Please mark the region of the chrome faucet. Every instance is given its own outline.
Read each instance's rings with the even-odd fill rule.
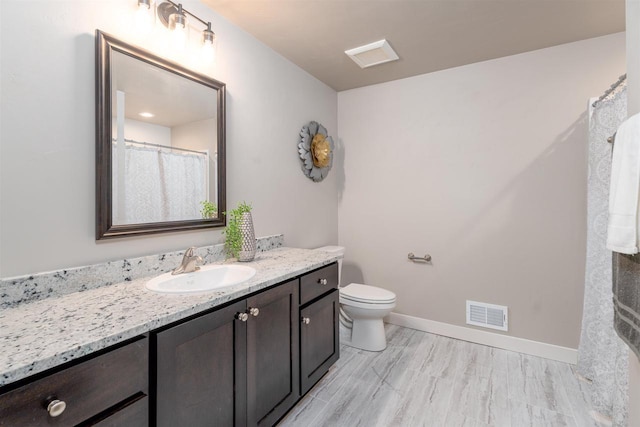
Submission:
[[[198,270],[201,268],[196,264],[204,262],[201,256],[194,255],[194,251],[197,247],[189,247],[185,252],[180,266],[174,269],[171,274],[174,275],[193,272]]]

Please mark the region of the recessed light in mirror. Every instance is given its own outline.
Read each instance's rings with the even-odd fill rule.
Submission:
[[[150,118],[154,117],[154,114],[149,112],[143,112],[139,113],[139,115],[146,118]]]

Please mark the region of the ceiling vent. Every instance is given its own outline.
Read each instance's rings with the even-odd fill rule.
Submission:
[[[348,56],[362,68],[365,68],[400,59],[396,53],[385,39],[379,41],[345,51]]]

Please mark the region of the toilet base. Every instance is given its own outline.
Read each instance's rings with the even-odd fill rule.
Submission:
[[[348,327],[341,323],[340,322],[339,329],[339,334],[340,344],[351,346],[351,333],[352,329]]]
[[[367,351],[379,352],[384,350],[387,346],[386,335],[384,328],[384,323],[382,319],[364,319],[354,320],[350,318],[341,309],[340,318],[340,340],[341,344]]]
[[[382,351],[386,348],[387,344],[386,336],[384,328],[384,324],[382,319],[360,319],[358,320],[353,320],[353,326],[351,336],[351,343],[348,345],[364,350],[377,352]]]

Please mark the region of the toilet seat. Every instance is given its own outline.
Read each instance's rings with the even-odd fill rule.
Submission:
[[[392,292],[385,289],[372,286],[354,283],[352,283],[347,286],[340,289],[340,302],[348,304],[353,303],[379,305],[386,305],[395,303],[396,299],[396,295]]]
[[[395,308],[396,302],[384,303],[360,302],[350,300],[341,298],[340,297],[339,301],[342,306],[357,307],[355,308],[367,309],[372,311],[377,310],[382,310],[391,309]]]

